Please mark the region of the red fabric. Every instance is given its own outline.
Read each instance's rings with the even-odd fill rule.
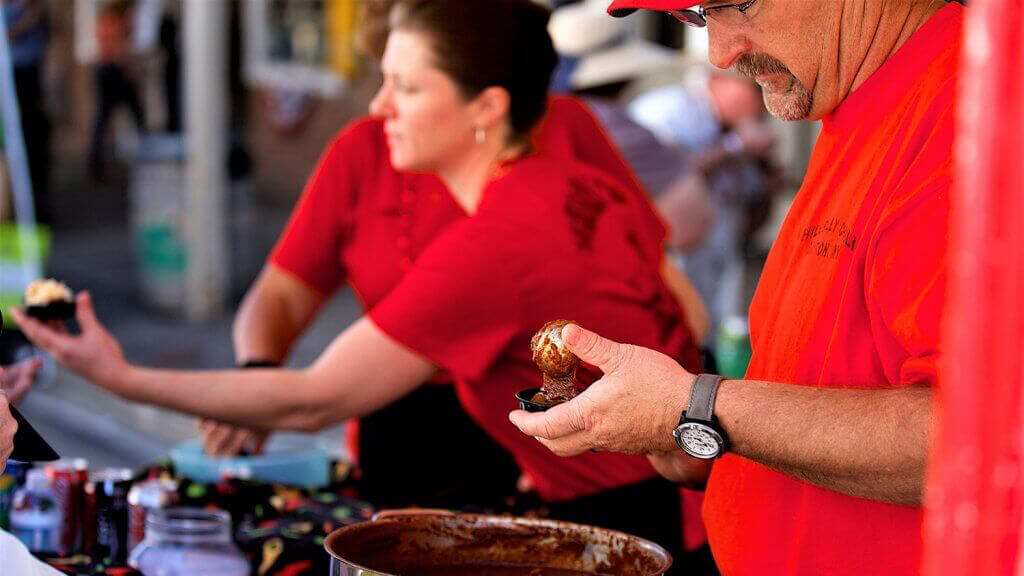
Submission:
[[[96,20],[95,27],[97,46],[97,58],[99,62],[118,62],[122,60],[127,52],[128,28],[127,16],[119,11],[108,10],[100,13]]]
[[[804,181],[768,259],[750,311],[753,356],[746,378],[826,388],[887,388],[936,384],[941,318],[945,301],[948,213],[952,171],[953,120],[963,6],[953,3],[935,15],[878,71],[825,120]],[[705,500],[704,516],[713,552],[725,576],[775,574],[800,575],[906,575],[919,573],[922,510],[858,499],[805,483],[735,455],[728,455],[714,466]]]
[[[614,16],[625,16],[638,9],[645,9],[658,11],[681,10],[691,8],[702,3],[702,0],[613,0],[607,9],[608,13]]]
[[[944,332],[946,350],[937,413],[938,422],[927,501],[924,573],[931,575],[1020,575],[1024,482],[1021,472],[1022,390],[1021,352],[1024,348],[1024,226],[1024,82],[1024,6],[1017,0],[990,0],[972,3],[967,16],[961,106],[958,112],[957,158],[952,201],[949,310]]]
[[[591,452],[572,458],[560,458],[514,427],[507,419],[517,391],[539,384],[540,375],[530,356],[529,344],[532,334],[550,319],[570,318],[610,338],[662,350],[693,369],[699,366],[699,355],[684,324],[682,312],[660,276],[662,231],[650,229],[650,207],[623,189],[604,173],[577,163],[536,155],[517,161],[500,172],[486,189],[477,214],[452,226],[428,247],[398,286],[369,313],[374,322],[395,340],[455,374],[458,394],[469,415],[514,455],[522,469],[534,480],[539,494],[548,501],[566,500],[641,481],[655,475],[645,457]],[[583,382],[593,381],[598,374],[592,369],[584,371]]]
[[[424,249],[443,229],[466,216],[448,193],[442,181],[434,175],[401,173],[391,166],[381,119],[365,118],[353,122],[338,135],[323,154],[269,259],[270,264],[292,275],[326,297],[347,281],[367,310],[379,303],[396,285]],[[576,99],[556,95],[551,100],[548,112],[535,131],[534,144],[540,150],[557,158],[576,159],[607,171],[639,198],[648,201],[630,170],[592,114]],[[358,421],[351,421],[347,438],[350,454],[358,460]],[[649,228],[665,233],[663,224],[649,211]],[[451,383],[450,377],[439,374],[434,383]]]
[[[353,122],[339,134],[324,153],[269,260],[275,266],[290,273],[326,297],[346,281],[354,288],[367,308],[376,304],[391,290],[418,255],[443,228],[466,216],[448,193],[440,179],[433,175],[400,173],[391,166],[382,121],[370,117]],[[573,159],[606,170],[638,196],[646,198],[626,164],[590,112],[577,100],[562,96],[552,97],[549,111],[537,129],[533,142],[539,150],[556,158]],[[651,227],[663,230],[664,226],[651,211]]]
[[[707,541],[707,534],[701,516],[701,510],[705,492],[680,488],[680,500],[682,507],[684,549],[688,551],[694,550],[704,545]]]

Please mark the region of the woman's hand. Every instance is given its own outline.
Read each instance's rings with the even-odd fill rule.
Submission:
[[[18,404],[24,397],[34,383],[36,373],[42,365],[43,361],[41,357],[34,357],[6,367],[0,373],[0,390],[5,392],[11,404]]]
[[[90,294],[82,291],[76,298],[76,318],[81,330],[78,335],[70,334],[60,323],[46,324],[28,316],[20,310],[12,310],[12,316],[23,332],[33,343],[47,352],[61,364],[84,378],[116,393],[125,392],[117,389],[119,377],[128,367],[120,345],[97,319],[93,307]]]
[[[219,457],[228,457],[240,455],[260,455],[269,436],[267,432],[240,427],[236,427],[229,424],[220,423],[214,420],[202,419],[197,423],[204,451],[207,455]]]

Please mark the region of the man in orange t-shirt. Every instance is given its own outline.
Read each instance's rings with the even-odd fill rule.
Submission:
[[[821,119],[823,124],[805,179],[767,262],[750,311],[753,357],[744,381],[692,375],[654,351],[613,342],[575,326],[562,331],[568,347],[606,374],[577,399],[539,416],[513,412],[512,422],[559,454],[568,455],[592,448],[648,454],[664,476],[699,484],[709,473],[704,515],[714,556],[724,575],[906,575],[919,573],[923,487],[940,348],[939,328],[945,297],[947,238],[955,101],[963,6],[938,0],[878,0],[710,2],[697,9],[693,0],[614,0],[611,12],[644,8],[667,11],[685,22],[709,27],[711,61],[722,68],[733,66],[759,81],[769,110],[782,120]]]

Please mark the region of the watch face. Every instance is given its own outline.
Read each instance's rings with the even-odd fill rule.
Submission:
[[[711,427],[695,422],[686,422],[677,429],[677,437],[680,447],[691,456],[702,459],[713,459],[721,454],[724,442],[720,435]]]

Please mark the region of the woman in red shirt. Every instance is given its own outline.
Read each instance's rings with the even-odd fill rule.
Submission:
[[[391,165],[383,118],[371,117],[354,121],[329,144],[260,276],[244,300],[235,323],[234,338],[236,357],[240,365],[281,366],[290,348],[333,292],[344,283],[353,289],[366,312],[372,309],[393,290],[422,252],[446,227],[467,217],[435,174],[399,172]],[[348,448],[359,463],[364,497],[381,506],[457,507],[468,503],[499,505],[516,492],[518,469],[511,457],[467,416],[455,393],[451,374],[439,373],[425,386],[349,424]],[[605,170],[641,198],[631,174],[591,114],[575,99],[555,95],[531,139],[539,151],[557,158],[572,159]],[[206,451],[219,456],[238,454],[239,449],[259,447],[265,434],[204,420],[202,429]],[[399,463],[391,455],[405,447],[410,429],[424,442],[447,442],[449,451],[414,451]],[[435,470],[411,486],[403,473],[407,465]]]
[[[330,296],[344,283],[352,289],[367,312],[391,292],[422,252],[447,226],[467,216],[448,192],[443,181],[434,174],[398,172],[391,163],[383,117],[355,119],[327,147],[260,276],[247,293],[235,321],[233,340],[239,366],[278,366]],[[500,508],[516,491],[519,470],[510,455],[475,424],[459,403],[450,374],[440,372],[426,385],[374,412],[348,422],[348,450],[359,464],[362,496],[380,506],[458,507],[469,503]],[[574,159],[606,171],[641,196],[633,175],[591,113],[577,100],[564,96],[552,96],[546,114],[530,136],[537,150],[557,158]],[[204,447],[211,455],[226,456],[259,449],[267,434],[206,420],[200,426]],[[387,33],[372,24],[385,22],[393,0],[367,3],[363,48],[379,62]],[[409,451],[400,463],[391,456],[405,447],[411,429],[422,443],[446,442],[448,451]],[[413,484],[408,482],[404,473],[410,467],[434,470]],[[700,322],[691,304],[687,321]]]
[[[540,381],[529,351],[529,338],[545,321],[568,317],[617,338],[662,351],[694,370],[700,360],[677,297],[685,281],[665,262],[660,248],[665,232],[649,204],[607,173],[567,160],[557,160],[533,150],[527,134],[545,110],[547,84],[556,59],[546,28],[548,12],[526,0],[494,0],[486,3],[421,2],[408,9],[389,38],[383,62],[384,82],[370,109],[382,121],[392,166],[403,172],[437,173],[466,217],[450,225],[409,261],[406,273],[369,313],[344,331],[310,367],[297,371],[275,369],[211,372],[182,372],[147,369],[126,363],[116,342],[95,319],[88,294],[78,296],[80,335],[69,336],[15,313],[26,335],[80,375],[122,396],[221,421],[261,428],[314,430],[376,409],[413,391],[441,369],[452,375],[462,405],[484,430],[513,454],[555,517],[607,526],[646,536],[675,551],[680,543],[677,489],[659,478],[643,456],[589,453],[570,459],[560,459],[516,430],[506,418],[515,392]],[[446,450],[444,444],[421,445],[413,435],[408,440],[409,450]],[[597,377],[584,368],[584,381]]]

